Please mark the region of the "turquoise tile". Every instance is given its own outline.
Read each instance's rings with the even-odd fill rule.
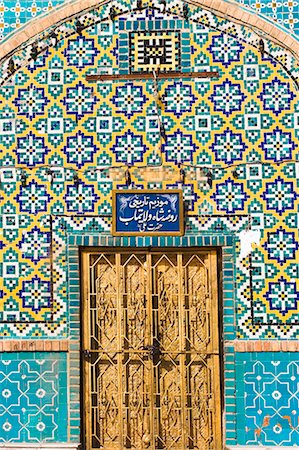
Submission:
[[[37,352],[31,353],[25,352],[5,354],[5,361],[10,361],[10,364],[5,366],[6,377],[2,383],[1,388],[15,393],[6,399],[6,406],[7,410],[2,415],[3,423],[8,422],[12,425],[11,431],[20,429],[19,438],[10,438],[14,442],[18,442],[20,439],[24,441],[28,440],[28,433],[30,428],[30,435],[32,440],[45,440],[49,442],[65,442],[67,439],[67,426],[66,421],[67,415],[67,396],[66,391],[67,379],[66,354],[59,352],[52,353],[46,352]],[[19,389],[15,390],[13,379],[14,369],[14,362],[17,362],[18,371],[26,376],[22,377],[22,382],[17,384]],[[36,427],[31,427],[31,414],[38,418],[45,424],[45,427],[40,433]],[[1,436],[9,441],[10,435],[10,430]],[[3,361],[1,358],[0,363],[0,372],[3,372]],[[23,410],[22,415],[18,414],[21,403]],[[59,366],[59,377],[57,377],[57,369]],[[10,376],[11,369],[13,371]]]

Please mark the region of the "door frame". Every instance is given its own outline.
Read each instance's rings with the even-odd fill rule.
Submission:
[[[239,288],[245,287],[252,277],[250,261],[240,267],[237,258],[240,242],[240,231],[252,229],[252,217],[247,214],[188,215],[185,219],[185,236],[156,236],[112,237],[111,232],[111,214],[93,214],[85,215],[77,214],[69,215],[50,215],[51,243],[50,253],[51,265],[51,304],[60,307],[57,311],[53,309],[53,319],[55,316],[55,332],[57,336],[68,341],[68,362],[70,375],[67,388],[68,398],[68,441],[76,443],[82,447],[84,439],[84,431],[82,427],[82,405],[83,401],[81,363],[81,305],[80,270],[80,250],[92,247],[165,247],[169,248],[194,247],[209,247],[217,249],[219,253],[219,273],[221,281],[219,287],[220,317],[222,317],[221,344],[220,348],[223,352],[221,373],[223,390],[222,400],[223,422],[223,446],[230,447],[237,445],[237,402],[235,393],[237,389],[235,360],[238,351],[234,344],[239,329],[242,337],[241,320],[244,314],[237,317],[236,304],[236,274],[237,268],[247,275],[239,284]],[[54,336],[50,323],[49,335]],[[248,298],[248,309],[252,303],[252,299]]]

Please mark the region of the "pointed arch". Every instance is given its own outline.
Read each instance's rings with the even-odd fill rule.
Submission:
[[[232,1],[222,0],[187,0],[185,3],[208,10],[217,15],[253,28],[258,32],[281,46],[290,50],[299,57],[299,43],[296,37],[275,22],[266,17],[256,13],[245,7]],[[80,15],[94,8],[112,3],[112,0],[106,0],[102,1],[96,0],[75,0],[74,2],[61,5],[44,16],[39,16],[27,23],[19,30],[10,35],[6,41],[0,45],[0,60],[5,57],[23,44],[44,32],[48,29],[69,19],[76,15]],[[146,2],[147,6],[158,7],[160,2],[154,0],[149,2]],[[138,9],[133,4],[137,2],[132,2],[132,9]],[[176,2],[178,4],[183,2]]]
[[[180,15],[184,15],[184,5],[188,5],[190,13],[189,20],[198,22],[209,27],[215,28],[222,32],[232,35],[258,48],[261,37],[265,42],[265,49],[267,53],[280,63],[299,87],[299,73],[298,69],[299,57],[299,40],[287,30],[268,18],[257,14],[231,0],[177,0],[166,5],[166,13]],[[9,62],[12,57],[17,68],[21,68],[33,58],[33,54],[37,46],[40,53],[53,44],[51,39],[54,29],[58,34],[60,40],[68,37],[76,32],[76,21],[79,17],[86,29],[96,22],[109,19],[111,8],[114,8],[116,16],[134,11],[138,11],[137,0],[128,3],[109,0],[77,0],[73,2],[61,5],[45,16],[35,18],[28,23],[20,30],[11,35],[7,40],[0,45],[0,84],[5,83],[11,76]],[[160,0],[143,0],[143,8],[164,8]],[[232,23],[236,29],[231,31]]]

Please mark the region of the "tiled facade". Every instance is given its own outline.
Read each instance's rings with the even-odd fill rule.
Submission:
[[[44,37],[45,47],[40,55],[34,55],[34,45],[18,51],[14,61],[29,60],[12,76],[8,58],[1,66],[2,86],[0,91],[1,237],[0,333],[4,342],[20,340],[16,350],[2,342],[2,369],[0,417],[5,417],[0,434],[0,442],[80,442],[80,309],[79,246],[217,247],[222,250],[225,425],[226,445],[295,445],[298,441],[298,353],[290,346],[298,337],[299,285],[298,186],[299,100],[296,84],[298,73],[294,58],[284,49],[265,40],[267,54],[257,50],[255,32],[192,6],[186,12],[178,1],[167,14],[154,4],[140,11],[130,12],[126,2],[113,2],[117,17],[111,17],[111,5],[100,6],[81,19],[87,28],[79,32],[73,19],[61,25],[55,38]],[[113,237],[111,233],[111,188],[126,188],[125,173],[128,165],[135,188],[182,188],[187,212],[185,237]],[[217,78],[150,80],[88,82],[86,76],[93,73],[127,74],[153,69],[218,72]],[[281,352],[258,345],[271,341],[275,344],[288,340],[288,351]],[[9,394],[18,385],[18,402],[10,405]],[[252,341],[253,348],[240,352],[240,344]],[[43,383],[52,388],[43,396]],[[25,411],[15,413],[21,403]],[[48,340],[53,341],[53,347],[46,347]]]

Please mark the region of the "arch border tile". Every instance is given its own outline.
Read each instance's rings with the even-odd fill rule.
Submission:
[[[231,1],[223,0],[187,0],[186,3],[195,7],[201,7],[209,11],[230,21],[240,23],[248,27],[252,27],[256,33],[260,34],[291,52],[295,58],[299,61],[299,40],[287,30],[264,16],[258,15],[241,5]],[[21,30],[10,35],[7,40],[0,44],[0,60],[4,59],[25,43],[52,27],[65,21],[75,15],[87,12],[93,8],[103,6],[113,2],[113,0],[106,0],[102,1],[96,0],[76,0],[75,2],[61,5],[46,15],[41,17],[40,16],[25,24]],[[143,2],[145,6],[151,6],[151,3],[158,8],[159,2],[154,0]],[[176,2],[169,2],[170,7]],[[135,1],[132,4],[134,10],[134,5]]]

